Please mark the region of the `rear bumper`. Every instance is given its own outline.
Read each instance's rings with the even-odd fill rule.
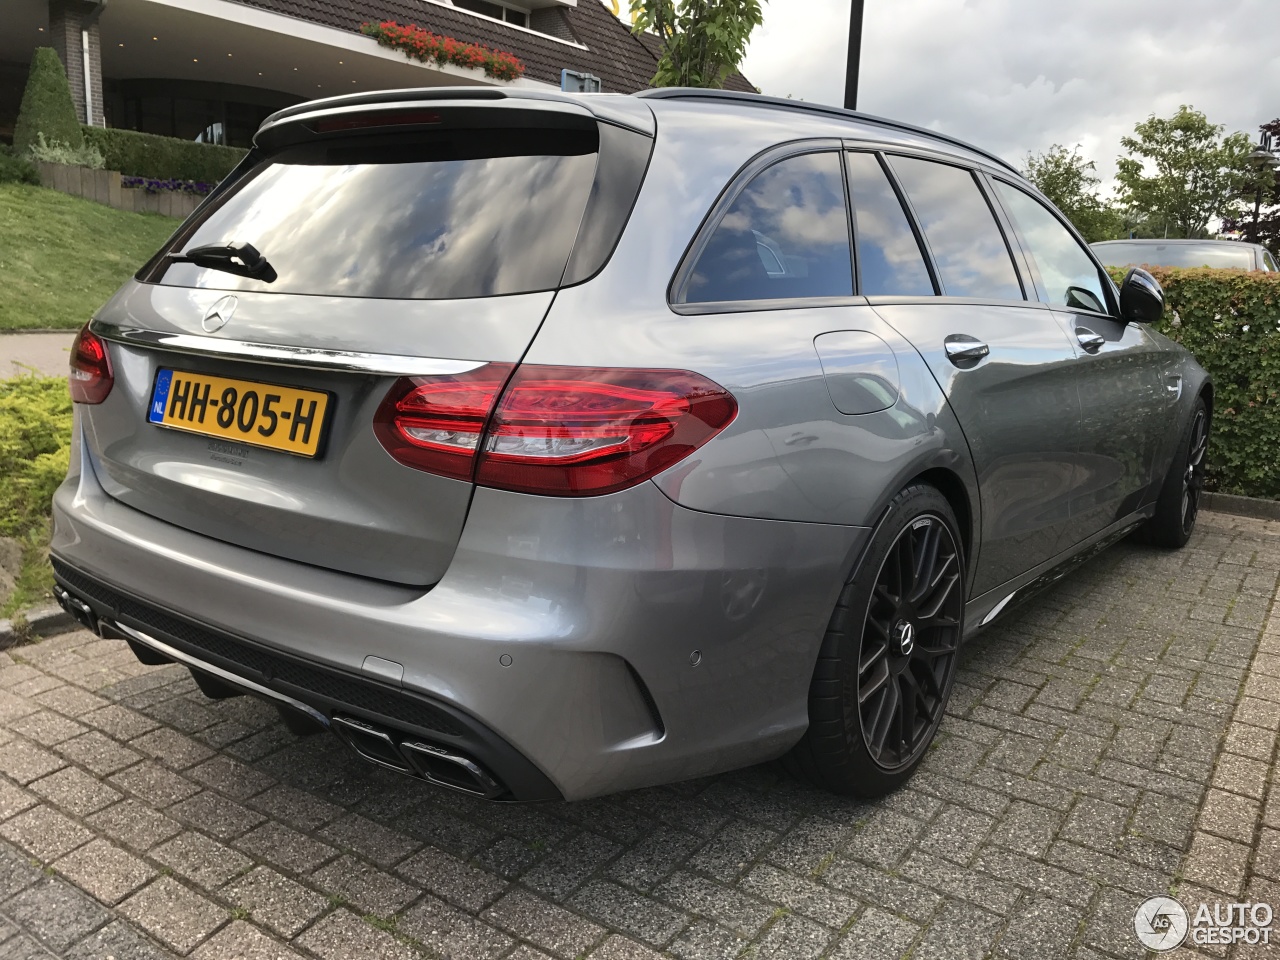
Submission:
[[[469,755],[500,779],[506,796],[516,799],[580,798],[717,772],[781,755],[807,726],[807,688],[823,630],[841,584],[866,538],[865,528],[755,520],[698,513],[674,505],[651,482],[607,497],[561,500],[478,489],[453,561],[443,579],[428,591],[350,576],[222,543],[153,518],[109,498],[98,485],[90,459],[73,458],[72,473],[55,495],[53,553],[59,584],[106,618],[258,686],[292,698],[325,716],[348,716]]]

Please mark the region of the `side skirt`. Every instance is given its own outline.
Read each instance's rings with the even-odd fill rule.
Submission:
[[[1148,504],[1121,520],[1117,521],[1066,551],[1041,564],[1027,573],[969,601],[966,606],[964,639],[968,639],[979,630],[992,624],[1033,596],[1069,574],[1137,528],[1154,513],[1155,504]]]

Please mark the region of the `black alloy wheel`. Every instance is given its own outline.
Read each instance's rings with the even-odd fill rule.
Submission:
[[[1138,532],[1138,538],[1152,545],[1177,549],[1188,543],[1195,526],[1207,473],[1208,450],[1212,420],[1205,397],[1198,396],[1179,437],[1179,443],[1163,481],[1154,512]]]
[[[955,513],[948,499],[935,487],[914,482],[891,500],[838,598],[819,649],[809,690],[807,730],[782,762],[789,771],[828,791],[866,798],[881,797],[905,783],[923,759],[941,723],[958,662],[958,650],[963,633],[966,560]]]
[[[963,598],[959,552],[948,525],[938,516],[923,515],[900,532],[878,574],[865,619],[858,665],[856,693],[862,738],[873,761],[888,772],[914,763],[928,747],[945,706],[948,682],[959,644]]]
[[[1191,426],[1187,458],[1182,480],[1181,516],[1183,533],[1188,537],[1192,531],[1198,515],[1201,494],[1204,484],[1206,468],[1206,455],[1209,437],[1207,410],[1202,406],[1197,406]]]

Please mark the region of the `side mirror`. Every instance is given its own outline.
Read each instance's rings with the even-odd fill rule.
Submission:
[[[1156,323],[1162,318],[1164,310],[1164,298],[1162,289],[1158,281],[1149,272],[1136,267],[1129,270],[1121,286],[1119,299],[1121,315],[1126,322],[1147,323]]]

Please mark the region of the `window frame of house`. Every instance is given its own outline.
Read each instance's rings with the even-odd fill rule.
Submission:
[[[524,29],[530,30],[531,10],[502,0],[477,0],[477,1],[503,10],[503,16],[499,18],[461,5],[455,0],[450,0],[451,5],[456,9],[474,15]],[[523,22],[517,22],[507,18],[508,13],[518,14],[523,18]]]

